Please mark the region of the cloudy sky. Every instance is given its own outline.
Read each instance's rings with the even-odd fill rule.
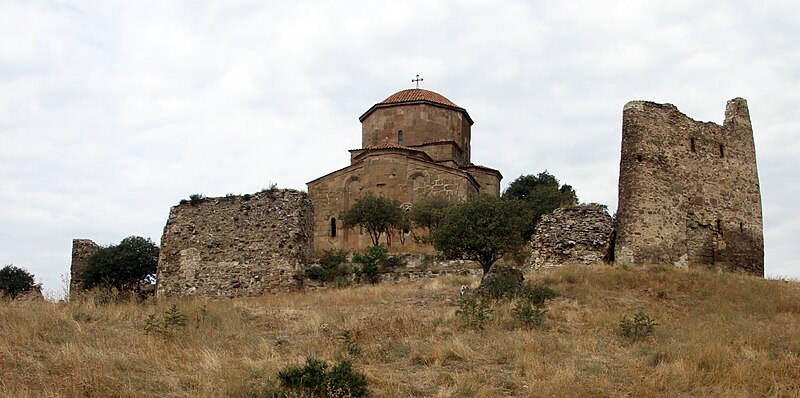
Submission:
[[[306,182],[349,164],[348,149],[360,147],[360,114],[398,90],[412,87],[411,78],[420,73],[424,88],[436,91],[467,110],[473,118],[473,162],[500,169],[505,185],[520,175],[548,171],[576,188],[581,201],[605,203],[616,209],[622,108],[627,101],[638,99],[672,103],[693,119],[722,123],[726,100],[740,96],[748,100],[754,129],[763,200],[767,276],[800,278],[796,244],[800,229],[795,203],[800,194],[795,173],[799,169],[800,47],[800,3],[792,1],[465,1],[125,1],[0,1],[0,266],[11,263],[31,271],[53,297],[63,294],[62,276],[68,274],[72,238],[88,238],[106,246],[132,234],[159,240],[171,206],[195,192],[210,196],[255,192],[272,184],[303,190]]]

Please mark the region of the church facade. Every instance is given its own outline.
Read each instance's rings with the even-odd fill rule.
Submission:
[[[471,128],[473,121],[465,109],[458,106],[440,94],[427,90],[417,88],[398,91],[370,108],[359,118],[362,125],[362,148],[350,150],[350,165],[308,182],[308,193],[314,208],[314,249],[318,251],[334,248],[361,250],[372,245],[369,235],[356,229],[344,229],[339,216],[368,192],[399,201],[404,209],[410,209],[416,201],[431,195],[439,195],[458,200],[466,198],[470,194],[487,194],[499,196],[501,173],[491,168],[475,165],[471,161]],[[424,246],[411,239],[395,239],[390,244],[409,251],[426,250]]]

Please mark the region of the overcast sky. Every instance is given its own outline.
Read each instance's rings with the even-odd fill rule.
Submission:
[[[12,263],[33,272],[51,296],[61,296],[69,269],[72,238],[89,238],[102,245],[115,244],[128,235],[141,235],[159,242],[171,206],[195,192],[211,196],[255,192],[272,184],[303,190],[306,182],[349,164],[349,149],[360,147],[360,114],[396,91],[412,87],[411,78],[420,73],[423,88],[436,91],[467,110],[475,122],[472,132],[473,162],[501,170],[504,186],[518,176],[547,170],[576,189],[581,201],[605,203],[616,210],[622,108],[630,99],[672,103],[693,119],[723,123],[726,100],[740,96],[748,100],[755,137],[763,203],[767,276],[800,278],[796,257],[800,220],[797,216],[800,110],[800,2],[790,1],[452,1],[124,1],[0,1],[0,266]]]

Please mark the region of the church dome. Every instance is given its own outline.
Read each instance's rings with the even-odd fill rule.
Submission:
[[[445,97],[435,92],[423,89],[407,89],[394,93],[381,102],[380,104],[393,104],[409,102],[427,101],[451,107],[459,108],[458,106]]]
[[[442,95],[435,92],[423,89],[416,88],[412,89],[407,89],[399,91],[391,95],[382,101],[374,105],[358,119],[362,122],[377,109],[409,105],[422,104],[426,104],[459,112],[464,114],[472,125],[472,121],[465,109],[460,107]]]

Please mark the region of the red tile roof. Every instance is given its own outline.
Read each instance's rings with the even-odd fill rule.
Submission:
[[[420,101],[428,101],[452,107],[460,108],[458,106],[443,96],[435,92],[423,89],[406,89],[393,94],[386,98],[381,104],[389,104]]]

